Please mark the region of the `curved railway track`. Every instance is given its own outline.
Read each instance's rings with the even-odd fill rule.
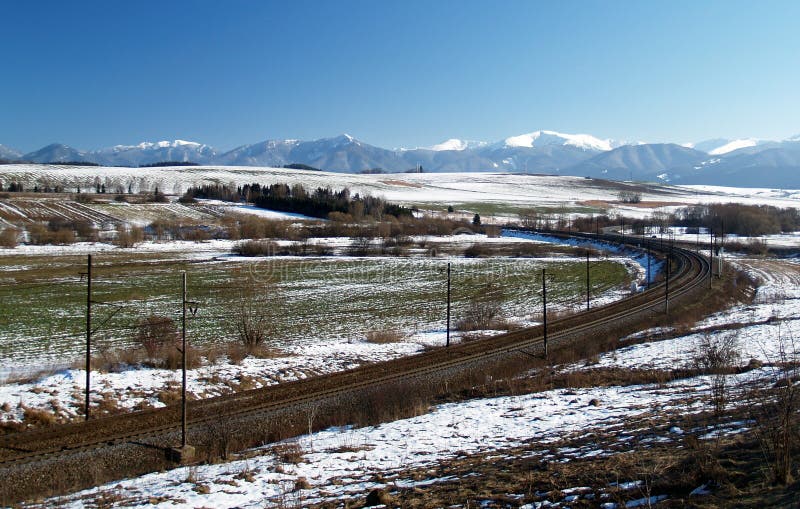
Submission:
[[[447,372],[521,352],[539,356],[543,351],[542,326],[536,326],[478,341],[439,348],[422,354],[364,366],[351,370],[189,403],[189,428],[211,423],[223,416],[227,418],[244,418],[255,415],[265,415],[318,402],[438,373]],[[180,428],[180,406],[174,406],[118,415],[41,430],[10,434],[0,437],[0,471],[72,454],[161,436],[174,435]],[[648,314],[663,313],[664,307],[665,284],[663,280],[646,291],[607,305],[550,322],[548,326],[548,344],[554,348],[587,337],[601,329],[607,329]],[[676,247],[672,252],[672,274],[669,281],[670,301],[683,299],[707,286],[710,270],[708,259],[694,252]],[[613,235],[587,235],[571,234],[571,236],[616,243],[621,239]]]

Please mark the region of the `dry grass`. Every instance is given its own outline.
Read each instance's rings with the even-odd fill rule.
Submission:
[[[372,330],[374,331],[369,331],[365,334],[367,342],[377,344],[397,343],[403,341],[405,336],[400,331],[392,330]]]
[[[166,405],[176,404],[181,401],[181,388],[170,387],[163,390],[159,391],[157,395],[157,399],[162,403]]]
[[[57,418],[54,412],[42,409],[27,407],[23,406],[23,422],[26,427],[48,427],[56,424]]]
[[[295,442],[289,442],[275,445],[272,449],[272,453],[283,463],[288,464],[297,464],[303,461],[304,457],[304,453],[301,447]]]

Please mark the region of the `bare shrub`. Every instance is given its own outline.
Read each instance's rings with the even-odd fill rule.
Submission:
[[[701,371],[712,375],[711,400],[716,415],[721,415],[724,411],[728,401],[729,388],[727,382],[727,377],[738,365],[740,361],[739,344],[735,334],[718,334],[714,335],[706,333],[701,336],[700,341],[696,349],[692,360],[695,368]]]
[[[770,466],[770,480],[778,484],[787,485],[793,482],[793,466],[797,448],[800,443],[800,349],[793,338],[779,337],[779,349],[772,362],[773,366],[771,376],[767,376],[756,389],[749,394],[749,406],[752,419],[755,423],[753,430],[758,440],[765,459]]]
[[[259,285],[253,284],[245,286],[242,290],[234,319],[238,337],[247,354],[252,354],[262,347],[266,340],[274,336],[276,329],[276,314],[278,310],[278,301],[277,286],[268,281]]]
[[[232,343],[227,346],[226,354],[229,361],[233,364],[238,365],[246,358],[247,354],[245,347],[238,343]]]
[[[371,238],[364,236],[353,239],[348,249],[348,254],[351,256],[368,256],[372,251]]]
[[[166,405],[174,404],[181,401],[181,389],[172,387],[159,391],[157,394],[157,399],[162,403]]]
[[[456,322],[456,328],[461,331],[470,331],[491,329],[496,323],[496,319],[501,315],[501,309],[499,303],[493,302],[472,302],[466,311],[465,315]]]
[[[72,229],[68,228],[61,228],[56,231],[52,233],[51,239],[51,243],[59,245],[63,245],[72,244],[76,242],[76,237],[75,233]]]
[[[97,241],[98,237],[98,232],[94,225],[91,221],[85,220],[79,221],[73,221],[73,226],[78,237],[86,241],[92,242]]]
[[[18,245],[18,240],[19,230],[15,228],[5,228],[0,234],[0,247],[5,248],[14,248]]]
[[[75,232],[63,222],[55,222],[51,221],[47,226],[40,223],[36,223],[29,226],[28,231],[31,243],[36,245],[55,244],[70,244],[75,242]]]
[[[294,490],[295,491],[311,489],[311,485],[309,482],[306,477],[300,477],[295,481]]]
[[[140,320],[137,326],[136,340],[145,350],[148,357],[151,361],[155,361],[166,347],[175,347],[178,336],[178,331],[174,321],[170,317],[152,315]]]
[[[304,457],[304,452],[298,443],[294,442],[286,442],[288,443],[279,444],[273,447],[272,451],[278,458],[282,462],[288,464],[297,464],[303,461]]]
[[[124,248],[131,248],[144,240],[144,231],[141,227],[121,225],[117,227],[114,243],[117,247]]]
[[[706,333],[701,336],[692,358],[692,361],[695,368],[705,373],[728,372],[733,368],[737,366],[740,360],[739,345],[738,340],[735,334],[712,334]]]
[[[507,326],[501,318],[502,310],[503,295],[501,289],[489,284],[472,299],[463,315],[456,322],[456,329],[467,332],[471,331],[482,330],[506,328]]]
[[[248,240],[239,242],[234,246],[233,251],[236,254],[240,256],[275,256],[280,254],[280,247],[276,242],[259,240]]]
[[[366,341],[370,343],[381,344],[403,342],[404,335],[400,332],[395,330],[374,330],[372,331],[367,331],[365,335],[366,337]]]

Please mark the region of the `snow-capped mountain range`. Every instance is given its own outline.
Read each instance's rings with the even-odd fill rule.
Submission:
[[[568,134],[545,130],[507,137],[494,143],[453,138],[429,147],[409,149],[387,149],[367,144],[347,134],[310,141],[296,140],[269,140],[221,152],[208,145],[184,140],[149,142],[83,151],[61,144],[52,144],[26,155],[0,144],[0,160],[9,161],[17,160],[38,163],[67,162],[89,162],[102,165],[132,167],[163,162],[190,162],[205,165],[252,166],[281,166],[298,163],[329,171],[352,172],[380,169],[387,172],[401,172],[421,167],[426,171],[490,171],[540,173],[587,176],[613,179],[658,180],[681,183],[800,188],[800,134],[781,141],[760,140],[753,138],[729,139],[720,138],[685,144],[630,142],[601,138],[586,134]]]

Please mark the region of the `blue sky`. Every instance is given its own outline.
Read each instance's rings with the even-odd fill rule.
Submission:
[[[450,137],[491,141],[539,129],[645,141],[695,141],[717,136],[783,138],[800,132],[800,2],[495,1],[345,1],[39,2],[3,2],[0,36],[0,143],[26,152],[56,141],[84,149],[173,138],[201,141],[223,149],[273,138],[313,139],[347,132],[369,143],[389,147],[429,146]]]

